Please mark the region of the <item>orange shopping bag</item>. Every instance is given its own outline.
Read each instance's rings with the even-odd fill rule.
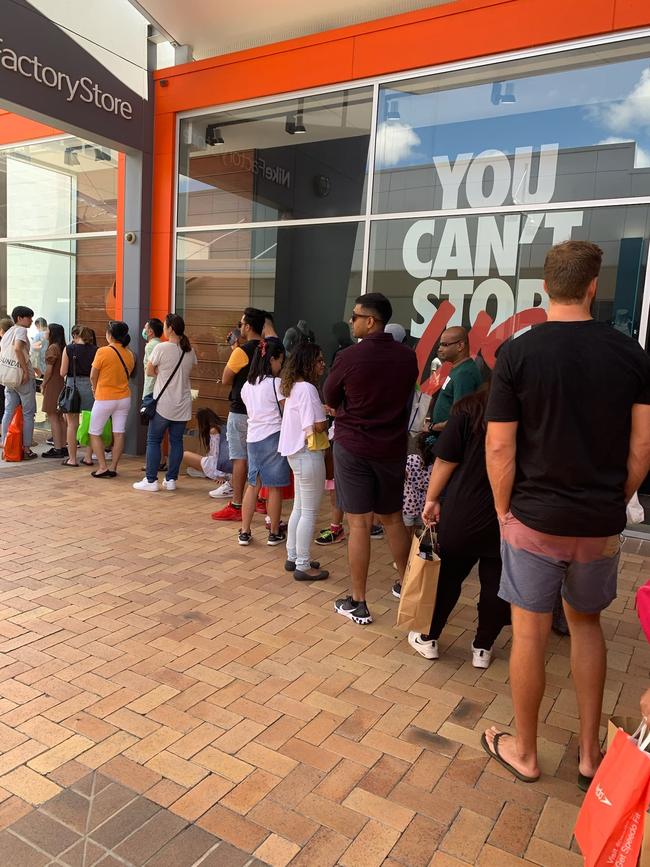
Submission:
[[[23,436],[23,420],[22,405],[18,404],[12,419],[9,425],[4,444],[4,460],[14,462],[23,461],[23,446],[22,442]]]
[[[576,824],[575,835],[585,860],[586,867],[605,867],[610,864],[619,867],[636,867],[643,837],[645,816],[650,800],[650,755],[644,751],[650,744],[650,737],[644,725],[632,737],[619,728],[587,792]]]

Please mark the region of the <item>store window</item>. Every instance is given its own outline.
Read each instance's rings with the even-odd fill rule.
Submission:
[[[373,199],[373,212],[383,213],[538,205],[554,202],[595,200],[650,195],[650,117],[647,92],[650,85],[650,47],[646,41],[636,40],[634,49],[612,46],[596,55],[580,51],[382,85],[380,92]]]
[[[280,101],[252,107],[181,120],[177,225],[192,227],[265,221],[334,217],[365,213],[366,181],[372,107],[372,89],[365,87],[340,92]]]
[[[445,326],[462,325],[469,329],[473,352],[480,350],[491,367],[496,347],[504,340],[545,319],[547,298],[543,290],[543,262],[550,245],[568,239],[593,241],[603,249],[604,255],[593,316],[638,339],[650,233],[650,206],[636,205],[575,210],[380,221],[372,222],[367,290],[384,292],[394,304],[394,318],[406,328],[414,342],[426,336],[431,354]],[[434,331],[428,327],[434,319]]]
[[[10,311],[20,303],[34,308],[35,315],[63,325],[67,335],[74,322],[86,324],[102,333],[107,319],[115,315],[115,292],[118,156],[116,152],[69,135],[0,149],[0,312]]]
[[[227,410],[227,390],[217,383],[230,352],[225,336],[236,326],[245,307],[253,306],[273,313],[277,333],[282,338],[287,330],[302,320],[323,350],[328,364],[339,345],[349,343],[348,319],[355,299],[361,292],[363,225],[355,221],[336,224],[182,233],[177,238],[177,271],[176,310],[184,316],[191,339],[199,351],[199,369],[193,385],[199,392],[197,406],[211,405],[222,413]]]

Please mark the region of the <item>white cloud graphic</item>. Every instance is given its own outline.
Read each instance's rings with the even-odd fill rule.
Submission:
[[[635,143],[635,149],[634,168],[650,168],[650,151],[649,151],[642,147],[631,138],[622,138],[614,136],[611,136],[597,143],[599,145],[603,145],[632,142]]]
[[[605,126],[615,132],[623,133],[635,128],[650,127],[650,66],[642,71],[640,79],[628,95],[621,100],[601,107],[601,119]]]
[[[420,138],[410,126],[400,121],[388,121],[380,123],[377,130],[377,164],[388,167],[396,165],[411,155],[421,142]]]

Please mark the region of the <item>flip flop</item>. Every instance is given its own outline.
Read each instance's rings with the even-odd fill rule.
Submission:
[[[61,463],[62,466],[75,467],[79,467],[79,464],[69,463],[69,459],[65,458]]]
[[[109,469],[105,471],[100,473],[95,471],[91,473],[91,476],[98,479],[109,478],[113,478],[118,474],[114,471]]]
[[[481,746],[488,755],[499,763],[519,780],[525,783],[533,783],[540,779],[540,774],[533,777],[521,773],[501,756],[498,749],[498,743],[501,737],[506,736],[513,736],[506,732],[500,732],[494,735],[493,743],[494,749],[491,749],[484,732],[481,737]]]
[[[588,776],[581,773],[578,768],[577,783],[578,787],[582,792],[587,792],[593,780],[593,776]],[[604,755],[601,751],[601,761],[603,757],[604,759]],[[578,763],[580,760],[580,753],[578,753]]]
[[[82,460],[80,463],[85,466],[94,466],[94,462],[92,461],[89,462],[85,460]]]

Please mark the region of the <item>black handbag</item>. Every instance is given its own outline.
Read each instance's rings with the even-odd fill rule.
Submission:
[[[72,385],[66,383],[59,395],[57,401],[57,409],[61,412],[67,414],[78,414],[81,410],[81,396],[77,388],[76,381],[76,357],[73,353],[72,358],[73,381]]]
[[[181,365],[185,352],[181,350],[181,355],[173,371],[156,398],[153,394],[149,394],[142,398],[141,405],[139,410],[140,418],[143,424],[148,424],[150,420],[154,418],[157,408],[157,404]]]

